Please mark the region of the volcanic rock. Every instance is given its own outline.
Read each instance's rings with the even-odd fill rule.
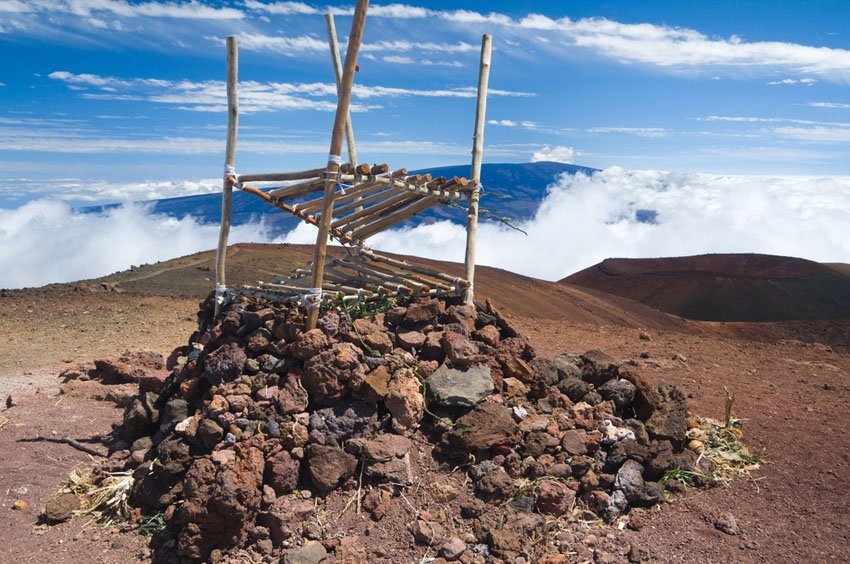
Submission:
[[[612,401],[617,409],[622,409],[631,404],[635,397],[636,389],[632,383],[624,379],[612,379],[607,382],[598,388],[598,393],[606,400]]]
[[[468,366],[472,364],[485,362],[489,360],[487,356],[480,354],[478,347],[465,336],[459,333],[451,331],[445,331],[442,336],[441,341],[444,352],[453,365],[458,366]]]
[[[207,559],[214,548],[229,548],[244,541],[246,532],[254,520],[260,505],[264,462],[262,450],[247,443],[241,443],[234,446],[235,461],[232,465],[218,467],[208,458],[199,458],[193,463],[186,475],[184,486],[185,501],[179,511],[180,533],[178,539],[178,551],[181,556],[197,559]]]
[[[290,354],[296,358],[303,360],[309,359],[316,355],[328,346],[329,342],[328,338],[322,330],[317,328],[301,334],[290,347]]]
[[[677,447],[683,446],[686,440],[688,404],[687,399],[681,389],[673,385],[662,385],[657,388],[657,399],[652,414],[646,422],[646,428],[652,438],[671,441]]]
[[[480,402],[494,391],[490,368],[486,366],[473,367],[465,371],[450,368],[444,364],[439,367],[426,381],[426,387],[434,403],[446,407],[470,407]]]
[[[69,492],[57,494],[50,498],[45,505],[43,516],[45,520],[51,523],[60,523],[68,520],[73,516],[73,512],[81,508],[81,502],[77,495]]]
[[[397,340],[399,347],[411,352],[419,349],[426,343],[426,335],[418,331],[401,332],[397,336]]]
[[[207,355],[204,364],[204,376],[211,384],[216,385],[222,382],[232,381],[241,374],[247,358],[245,351],[235,342],[231,342],[223,345],[211,354]]]
[[[300,469],[300,462],[292,457],[290,453],[286,450],[282,450],[268,459],[265,464],[264,478],[264,482],[272,487],[277,496],[283,495],[297,489]]]
[[[479,404],[471,411],[458,419],[453,430],[443,436],[441,447],[446,454],[456,454],[473,452],[488,449],[495,446],[517,442],[519,435],[519,425],[514,422],[511,409],[492,402],[484,402]]]
[[[396,372],[388,387],[388,394],[385,400],[385,404],[393,418],[392,423],[394,429],[401,432],[417,428],[424,415],[425,403],[420,381],[410,369],[403,369]]]
[[[308,473],[313,483],[321,493],[326,494],[335,488],[341,479],[353,475],[357,466],[357,458],[336,447],[313,444],[307,448],[307,455]]]
[[[403,324],[413,327],[419,327],[435,323],[440,315],[445,312],[445,305],[442,301],[435,299],[429,299],[426,301],[413,303],[409,305],[405,314]]]
[[[282,559],[280,560],[281,564],[318,564],[328,557],[328,553],[322,543],[317,541],[308,541],[302,546],[297,548],[289,549],[285,551]]]
[[[571,509],[575,502],[576,492],[560,482],[552,480],[543,480],[538,484],[537,491],[536,507],[541,513],[556,516],[562,515]]]
[[[320,405],[333,405],[345,396],[349,382],[355,381],[360,382],[365,374],[365,367],[362,363],[362,350],[350,343],[336,343],[331,350],[325,350],[309,359],[305,364],[304,371],[301,381],[313,401]]]

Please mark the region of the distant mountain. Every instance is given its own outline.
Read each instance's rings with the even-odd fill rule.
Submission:
[[[826,265],[802,259],[758,254],[709,254],[699,256],[647,259],[609,259],[565,278],[560,282],[583,287],[631,299],[664,312],[690,319],[709,321],[748,321],[752,322],[831,319],[850,319],[850,268],[846,265]]]
[[[484,190],[481,202],[482,209],[487,209],[501,216],[507,216],[516,222],[532,217],[547,192],[548,186],[555,182],[561,174],[594,173],[596,169],[581,166],[552,162],[538,162],[521,164],[509,163],[483,164],[481,178]],[[249,194],[233,191],[232,223],[237,225],[263,219],[275,235],[284,233],[297,226],[297,220],[288,214],[279,211]],[[220,220],[221,206],[221,194],[198,195],[150,201],[154,212],[175,217],[191,216],[203,223],[215,223]],[[448,219],[461,223],[465,222],[465,214],[462,210],[438,206],[418,216],[412,221],[418,224]],[[470,165],[456,165],[429,169],[414,172],[430,172],[434,177],[470,176]],[[85,209],[85,211],[97,212],[105,208],[100,206]]]

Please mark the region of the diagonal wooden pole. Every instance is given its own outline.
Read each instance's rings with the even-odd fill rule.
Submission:
[[[236,36],[228,36],[226,40],[227,60],[227,84],[226,88],[228,112],[227,133],[222,201],[221,225],[216,258],[216,293],[215,316],[219,315],[221,307],[225,298],[226,284],[225,272],[227,245],[231,221],[232,193],[235,170],[235,157],[238,123],[238,98],[237,93],[238,71],[238,44]]]
[[[342,66],[339,51],[338,39],[336,31],[334,18],[332,14],[328,12],[325,16],[326,27],[337,89],[339,89],[342,78]],[[353,127],[349,111],[346,116],[345,129],[345,134],[350,165],[354,166],[358,165]]]
[[[338,103],[333,128],[325,178],[324,199],[319,230],[315,247],[312,274],[311,302],[309,303],[307,323],[308,330],[316,327],[318,319],[321,298],[317,298],[315,294],[321,294],[327,251],[328,236],[333,212],[333,198],[342,162],[341,153],[346,119],[348,115],[355,68],[364,29],[369,0],[357,0],[351,28],[341,82],[338,91]]]
[[[465,304],[473,305],[474,295],[474,284],[476,241],[478,222],[478,215],[480,191],[480,178],[483,155],[484,132],[486,108],[490,69],[492,36],[486,33],[482,39],[481,57],[480,61],[476,115],[475,120],[472,155],[471,178],[474,187],[469,197],[467,220],[467,231],[465,261],[465,277],[469,283],[465,295]]]

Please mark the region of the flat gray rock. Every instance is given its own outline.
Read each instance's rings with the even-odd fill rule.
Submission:
[[[443,364],[426,380],[426,385],[432,400],[435,404],[445,407],[471,407],[480,402],[494,391],[490,368],[486,366],[476,366],[463,371],[451,368]]]

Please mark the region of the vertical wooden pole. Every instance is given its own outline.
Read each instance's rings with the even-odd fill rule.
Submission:
[[[342,161],[340,157],[346,120],[348,115],[356,62],[362,38],[369,0],[357,0],[343,69],[342,78],[338,91],[338,101],[325,176],[324,198],[319,231],[314,251],[314,261],[312,275],[312,292],[321,292],[326,258],[328,238],[333,211],[333,196]],[[317,326],[320,300],[308,309],[307,329],[312,329]]]
[[[334,18],[332,14],[328,12],[325,16],[326,27],[337,88],[339,94],[339,89],[342,78],[342,67]],[[354,167],[358,164],[356,150],[353,128],[349,111],[346,116],[345,127],[345,134],[350,164]]]
[[[465,296],[465,303],[471,305],[474,298],[474,284],[476,239],[478,224],[478,214],[480,191],[480,178],[483,155],[484,132],[486,108],[491,58],[491,48],[492,38],[490,34],[485,34],[482,39],[477,98],[477,105],[474,129],[472,156],[471,176],[474,186],[469,198],[467,221],[467,231],[465,261],[465,276],[469,283]]]
[[[221,225],[216,260],[216,296],[215,315],[219,315],[226,281],[225,272],[227,245],[231,221],[232,194],[233,180],[232,175],[234,171],[238,124],[238,100],[237,93],[238,71],[238,44],[236,36],[228,36],[226,40],[227,58],[227,94],[228,116],[224,179],[223,183]]]

